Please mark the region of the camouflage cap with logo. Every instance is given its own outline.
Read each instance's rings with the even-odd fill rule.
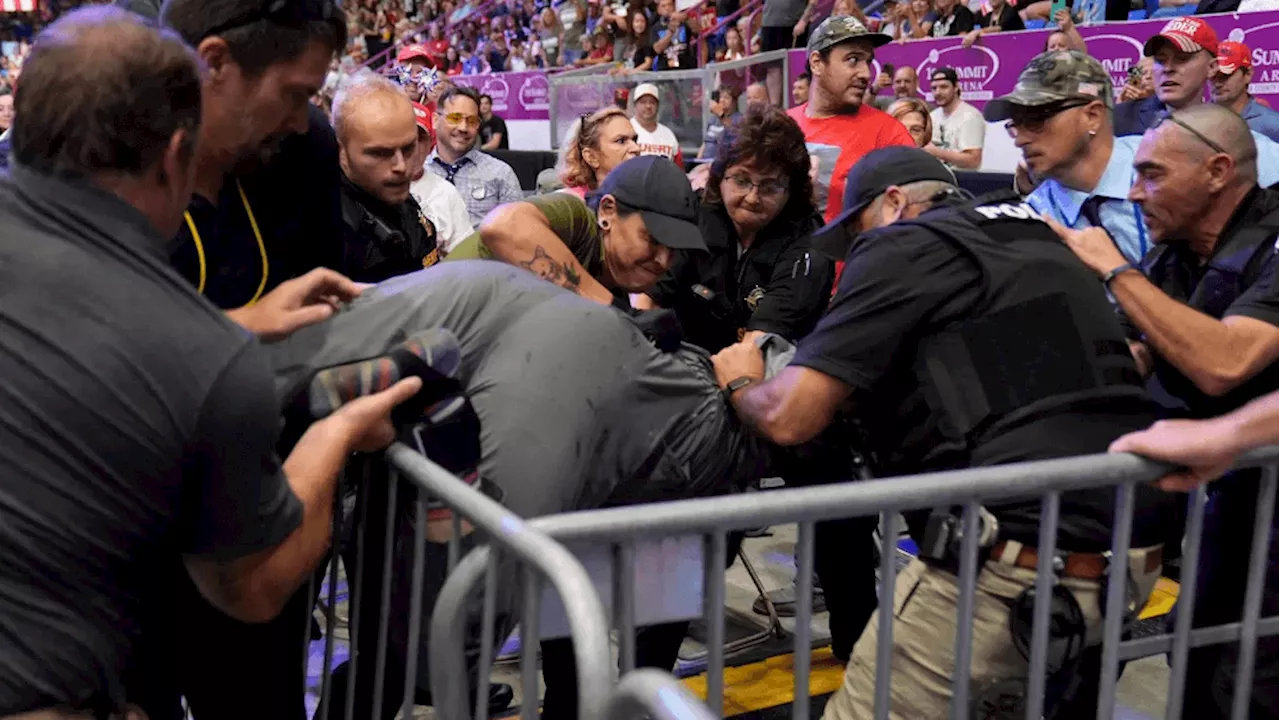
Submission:
[[[824,20],[810,35],[807,46],[807,53],[820,52],[841,43],[854,39],[860,39],[870,43],[872,47],[879,47],[891,41],[891,37],[882,33],[871,32],[856,17],[844,15],[838,16],[833,15]]]
[[[1114,104],[1110,75],[1100,62],[1086,54],[1075,50],[1045,52],[1032,60],[1019,76],[1014,91],[991,101],[985,106],[983,113],[985,119],[993,122],[1009,119],[1015,106],[1034,107],[1069,100],[1100,100],[1110,109]]]

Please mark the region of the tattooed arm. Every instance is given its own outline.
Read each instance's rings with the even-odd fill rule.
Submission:
[[[613,295],[598,279],[591,277],[563,240],[556,234],[545,214],[530,202],[517,202],[500,206],[489,213],[479,228],[480,239],[496,259],[527,269],[545,279],[601,304],[610,305],[613,301]]]

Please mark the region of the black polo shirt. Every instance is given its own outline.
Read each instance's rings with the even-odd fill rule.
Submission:
[[[289,488],[274,450],[279,414],[270,364],[257,340],[200,297],[168,266],[164,239],[134,207],[98,188],[40,175],[19,167],[0,177],[0,466],[0,654],[0,716],[56,706],[101,711],[122,698],[121,676],[145,612],[182,553],[232,559],[276,545],[300,524],[302,506]]]
[[[200,287],[200,249],[204,254],[205,280],[203,294],[219,308],[230,309],[246,305],[260,290],[264,295],[283,282],[317,267],[339,268],[342,256],[342,225],[339,195],[340,170],[336,137],[322,111],[311,106],[308,132],[288,138],[264,166],[229,177],[215,202],[194,195],[187,211],[202,241],[197,246],[188,223],[184,222],[170,248],[170,264],[195,287]]]
[[[1277,209],[1279,204],[1276,190],[1255,188],[1241,203],[1224,229],[1211,257],[1205,262],[1181,241],[1166,242],[1149,252],[1143,263],[1145,275],[1169,296],[1216,319],[1234,316],[1247,317],[1280,326],[1280,301],[1277,297]],[[1279,385],[1280,365],[1274,362],[1236,389],[1217,397],[1207,395],[1175,367],[1153,352],[1154,366],[1148,389],[1168,415],[1199,418],[1214,417],[1231,411],[1262,395],[1275,391]],[[1121,314],[1131,339],[1142,340],[1142,334]]]
[[[811,334],[800,342],[793,365],[811,368],[838,380],[854,390],[852,411],[876,456],[876,474],[891,475],[999,464],[1103,452],[1117,436],[1148,426],[1153,417],[1145,399],[1102,400],[1086,406],[1066,405],[984,438],[967,452],[947,442],[928,403],[917,369],[924,340],[981,315],[1010,284],[1036,282],[1028,270],[1001,281],[989,279],[970,254],[932,230],[901,223],[860,235],[850,253],[831,305]],[[1044,224],[1021,221],[1004,231],[1011,237],[1035,237],[1044,243],[1035,259],[1013,244],[1002,253],[1004,267],[1052,268],[1085,296],[1097,299],[1096,307],[1083,308],[1105,318],[1110,309],[1096,282]],[[1063,494],[1061,547],[1099,552],[1109,546],[1114,492],[1103,490]],[[1037,499],[990,506],[1001,522],[1002,537],[1036,545],[1040,504]],[[1135,543],[1150,545],[1160,524],[1158,492],[1141,489],[1137,501]],[[1025,331],[1009,342],[1051,345],[1063,342],[1063,333]],[[924,222],[947,209],[933,209],[920,218]],[[1114,343],[1121,344],[1122,329],[1114,323]],[[919,518],[908,519],[919,540]]]
[[[743,252],[736,231],[722,204],[705,203],[700,206],[698,221],[708,252],[679,251],[670,270],[648,294],[658,305],[676,311],[687,341],[714,353],[736,342],[744,331],[774,332],[794,342],[812,330],[827,304],[834,279],[834,262],[806,247],[808,238],[821,222],[816,214],[797,218],[781,216],[759,233],[753,244]]]

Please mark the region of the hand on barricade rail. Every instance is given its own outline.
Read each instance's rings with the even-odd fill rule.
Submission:
[[[1186,492],[1223,475],[1232,465],[1240,454],[1253,448],[1276,443],[1280,436],[1278,429],[1277,394],[1271,393],[1250,403],[1230,414],[1206,420],[1166,420],[1158,422],[1148,429],[1123,436],[1110,445],[1110,452],[1130,452],[1156,460],[1183,465],[1184,469],[1168,474],[1156,482],[1159,487],[1167,491]]]

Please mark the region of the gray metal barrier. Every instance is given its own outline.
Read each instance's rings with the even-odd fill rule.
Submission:
[[[651,669],[639,669],[628,674],[619,681],[610,704],[608,716],[609,720],[712,720],[716,717],[704,704],[669,674]]]
[[[359,501],[360,531],[355,537],[355,562],[349,633],[352,648],[342,718],[384,716],[384,689],[388,671],[385,653],[388,643],[393,550],[387,549],[379,573],[381,588],[376,657],[363,660],[375,662],[372,708],[355,708],[360,606],[366,535],[385,532],[389,549],[396,529],[396,490],[401,477],[415,488],[411,578],[395,577],[396,583],[410,582],[404,696],[385,700],[398,703],[404,719],[412,717],[417,674],[424,582],[424,556],[428,538],[427,504],[429,498],[452,509],[452,528],[448,535],[448,570],[456,574],[478,567],[487,570],[490,583],[483,602],[487,619],[493,619],[498,552],[518,562],[526,596],[536,600],[525,603],[524,629],[531,637],[537,638],[537,602],[544,580],[559,596],[573,643],[580,691],[580,718],[598,720],[608,712],[613,682],[607,616],[583,566],[563,546],[530,529],[525,522],[488,497],[408,447],[397,443],[386,452],[390,478],[365,478],[360,485],[362,496],[373,482],[389,482],[390,488],[384,516],[373,515],[384,510]],[[459,719],[469,716],[467,662],[444,669],[434,662],[438,647],[447,646],[463,654],[468,640],[465,617],[455,627],[436,627],[431,641],[433,701],[436,707],[462,708],[461,712],[435,716]],[[330,560],[327,593],[325,647],[317,718],[329,718],[336,623],[338,552]],[[487,717],[487,681],[495,647],[492,621],[485,623],[481,640],[476,719]],[[537,713],[536,642],[526,642],[521,657],[525,672],[526,715]],[[460,538],[473,527],[484,544],[463,556]],[[452,607],[467,606],[468,596],[449,594],[448,584],[437,601]],[[435,682],[442,671],[461,682]]]
[[[899,513],[908,510],[963,505],[958,580],[959,588],[951,718],[969,717],[972,620],[978,565],[980,502],[1039,496],[1041,513],[1025,717],[1034,720],[1043,715],[1049,633],[1052,574],[1062,492],[1116,486],[1115,515],[1111,557],[1128,558],[1136,485],[1157,479],[1170,468],[1130,455],[1099,455],[822,486],[563,514],[530,520],[526,526],[568,545],[583,544],[612,548],[612,613],[619,646],[619,663],[624,677],[634,669],[636,617],[635,557],[638,549],[659,538],[702,536],[703,606],[708,638],[707,703],[718,714],[723,702],[726,544],[731,530],[798,522],[796,628],[794,648],[795,696],[791,717],[806,720],[809,713],[810,635],[815,522],[879,514],[882,528],[879,592],[879,616],[892,618],[896,575],[895,557]],[[1241,667],[1236,677],[1233,718],[1245,718],[1258,637],[1277,635],[1280,618],[1260,618],[1268,539],[1276,504],[1275,448],[1250,453],[1238,467],[1266,467],[1259,497],[1241,622],[1191,630],[1195,598],[1194,582],[1183,585],[1175,633],[1126,641],[1121,638],[1128,579],[1128,563],[1110,563],[1106,585],[1099,718],[1112,718],[1120,661],[1170,652],[1169,718],[1179,718],[1189,648],[1240,641]],[[444,718],[465,717],[465,700],[448,689],[462,684],[464,641],[461,632],[468,594],[484,575],[489,598],[497,581],[494,549],[481,547],[464,558],[446,584],[432,616],[431,685]],[[875,717],[888,718],[890,704],[890,661],[893,645],[892,622],[881,624],[876,655]],[[527,570],[524,588],[524,680],[526,694],[536,690],[530,638],[536,638],[539,596]],[[1196,568],[1207,493],[1203,487],[1190,495],[1183,567]],[[578,687],[584,701],[599,702],[597,689],[588,683]],[[493,608],[486,603],[483,628],[493,626]],[[598,658],[605,630],[589,647]],[[537,717],[533,703],[526,700],[524,718]],[[485,678],[490,658],[484,657],[479,671]],[[574,634],[576,643],[590,640]]]

